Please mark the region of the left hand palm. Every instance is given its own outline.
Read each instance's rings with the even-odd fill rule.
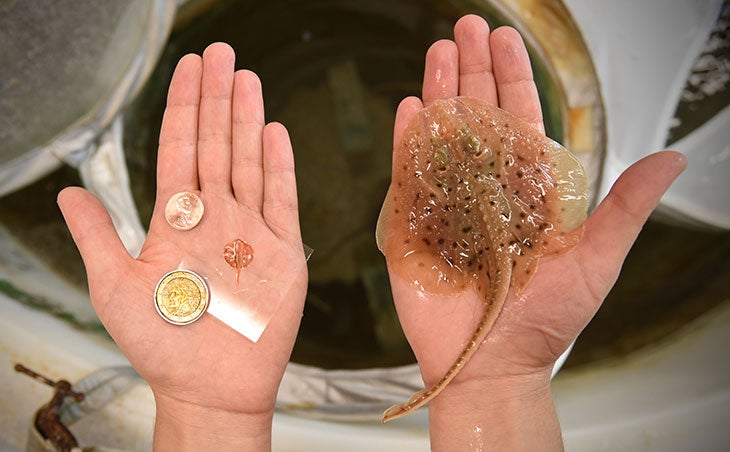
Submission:
[[[147,380],[156,395],[199,406],[250,413],[267,412],[273,409],[277,389],[290,355],[302,313],[307,276],[299,228],[292,150],[286,130],[279,124],[265,125],[260,82],[251,71],[233,71],[234,53],[227,45],[213,44],[201,58],[190,54],[181,60],[173,76],[160,138],[157,197],[148,237],[137,260],[127,255],[103,206],[90,193],[78,188],[65,189],[59,196],[59,204],[86,265],[92,302],[104,325],[140,375]],[[213,299],[235,284],[236,272],[223,260],[223,246],[239,237],[254,247],[254,261],[241,271],[240,292],[255,292],[255,302],[279,306],[260,339],[254,343],[208,313],[191,325],[179,326],[168,324],[154,310],[153,290],[162,275],[179,267],[191,269],[208,279]],[[184,190],[198,194],[206,209],[200,224],[188,231],[178,231],[166,223],[164,207],[171,195]]]

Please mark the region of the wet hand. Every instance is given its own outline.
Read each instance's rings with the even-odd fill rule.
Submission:
[[[560,256],[543,258],[532,281],[519,296],[510,291],[503,308],[486,340],[450,386],[480,387],[507,379],[528,379],[543,387],[548,385],[553,364],[572,342],[594,314],[617,278],[622,262],[642,226],[666,189],[684,167],[684,158],[677,153],[665,152],[651,155],[628,169],[616,183],[611,192],[586,222],[582,239],[573,250]],[[422,98],[406,98],[399,107],[394,128],[394,141],[397,148],[407,124],[417,111],[436,100],[458,96],[478,97],[509,112],[545,133],[540,104],[525,45],[515,29],[503,27],[490,32],[486,22],[476,16],[467,16],[458,21],[454,30],[455,39],[436,42],[427,52]],[[417,290],[413,283],[390,271],[391,283],[400,321],[417,358],[426,386],[432,385],[444,375],[469,340],[484,309],[484,302],[471,288],[456,296],[436,295]]]

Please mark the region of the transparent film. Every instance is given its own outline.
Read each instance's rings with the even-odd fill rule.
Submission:
[[[170,282],[165,279],[170,273],[162,278],[155,292],[155,299],[160,313],[161,298],[168,297],[162,303],[172,304],[172,310],[178,310],[184,317],[207,302],[207,309],[203,315],[211,315],[254,342],[258,341],[281,303],[288,295],[296,276],[302,273],[307,260],[313,251],[310,247],[294,244],[277,236],[261,218],[250,217],[233,208],[218,203],[202,194],[201,198],[205,206],[205,213],[199,223],[188,230],[178,231],[179,245],[185,256],[171,272],[173,276],[179,276],[179,280]],[[184,324],[189,322],[178,322],[166,317],[172,323]],[[202,286],[196,276],[203,280]],[[162,309],[166,314],[171,309]]]

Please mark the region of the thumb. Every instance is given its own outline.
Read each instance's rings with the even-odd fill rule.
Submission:
[[[416,97],[412,96],[402,100],[397,109],[394,125],[393,146],[393,150],[397,149],[401,142],[404,131],[411,120],[423,106],[422,101]]]
[[[127,252],[114,227],[111,219],[105,208],[99,200],[86,190],[78,187],[67,187],[60,192],[57,199],[58,204],[75,243],[79,250],[86,269],[90,293],[94,307],[98,313],[102,306],[98,305],[109,299],[109,291],[113,289],[122,272],[132,263],[133,259]]]
[[[686,159],[682,154],[671,151],[663,151],[648,156],[640,160],[627,169],[617,180],[606,197],[586,222],[584,236],[578,249],[581,266],[593,293],[602,297],[606,295],[618,276],[622,263],[648,218],[668,188],[686,166]]]

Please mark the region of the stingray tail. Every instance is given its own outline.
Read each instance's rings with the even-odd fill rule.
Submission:
[[[502,265],[497,266],[497,277],[493,279],[496,289],[486,306],[477,327],[459,356],[443,377],[433,386],[416,392],[404,403],[393,405],[384,412],[382,419],[383,423],[402,417],[425,405],[442,391],[459,373],[484,341],[500,313],[509,289],[509,282],[511,278],[511,264],[504,265],[505,256],[501,256]]]
[[[383,423],[406,415],[425,405],[443,390],[463,368],[484,340],[494,321],[495,315],[490,315],[490,309],[486,309],[480,321],[478,326],[470,340],[454,363],[449,369],[439,382],[430,388],[426,388],[415,393],[404,403],[394,405],[385,411],[382,418]]]

